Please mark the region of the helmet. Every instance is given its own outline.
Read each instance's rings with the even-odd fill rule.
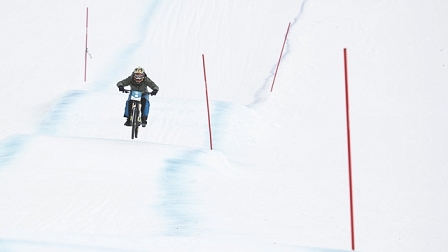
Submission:
[[[146,76],[145,70],[142,67],[138,66],[139,67],[135,68],[132,75],[133,75],[133,80],[138,83],[142,82]]]

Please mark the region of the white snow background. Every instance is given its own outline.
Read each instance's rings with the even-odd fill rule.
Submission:
[[[441,0],[419,1],[398,0],[394,1],[252,0],[154,0],[104,1],[19,0],[1,2],[0,11],[0,251],[351,251],[348,166],[346,128],[343,48],[347,48],[348,60],[356,251],[448,251],[448,3]],[[129,75],[140,64],[161,89],[152,100],[147,128],[141,129],[139,139],[130,140],[130,128],[122,126],[126,95],[118,92],[115,84]],[[209,145],[202,53],[205,57],[213,137],[213,151]],[[291,26],[273,92],[269,91],[289,21]],[[87,6],[89,13],[87,82],[83,81]]]

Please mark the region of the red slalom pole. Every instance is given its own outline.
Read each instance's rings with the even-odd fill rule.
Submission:
[[[205,60],[204,54],[202,54],[203,67],[204,75],[205,86],[206,98],[207,107],[208,119],[209,132],[210,142],[210,149],[213,150],[212,143],[212,132],[211,128],[210,111],[209,104],[208,91],[206,75]]]
[[[350,125],[349,110],[349,102],[348,81],[348,77],[347,54],[347,50],[348,49],[344,48],[344,62],[345,82],[346,104],[346,113],[347,131],[348,153],[348,160],[349,176],[349,180],[350,202],[350,208],[351,230],[351,240],[352,250],[355,250],[355,244],[354,225],[354,221],[353,198],[352,173],[351,150]]]
[[[287,30],[283,44],[280,55],[276,68],[276,69],[273,80],[271,87],[270,93],[271,92],[272,92],[275,81],[277,74],[280,63],[282,56],[284,48],[286,42],[290,27],[291,23],[289,22]]]
[[[86,78],[87,62],[88,46],[88,8],[87,6],[86,13],[86,31],[85,48],[85,58],[84,75],[84,82],[86,82]]]

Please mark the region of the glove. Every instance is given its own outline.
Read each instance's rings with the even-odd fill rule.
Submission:
[[[119,91],[124,92],[124,87],[122,86],[118,86]]]
[[[155,96],[158,92],[158,90],[153,90],[150,94],[152,95],[150,96]]]

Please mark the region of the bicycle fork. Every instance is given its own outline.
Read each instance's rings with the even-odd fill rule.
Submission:
[[[138,103],[134,101],[132,101],[131,104],[130,112],[130,116],[129,118],[131,122],[133,121],[133,117],[136,116],[137,116],[137,121],[140,126],[141,122],[141,118],[140,114],[141,108],[141,103]]]

